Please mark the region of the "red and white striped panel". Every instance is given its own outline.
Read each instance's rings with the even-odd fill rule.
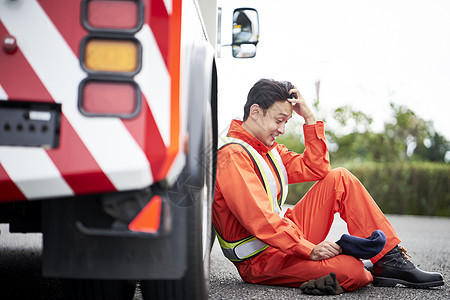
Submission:
[[[165,177],[170,166],[168,149],[173,146],[174,135],[179,135],[179,128],[173,128],[173,111],[174,102],[171,95],[178,86],[173,86],[168,60],[170,55],[168,34],[170,17],[173,7],[169,0],[159,0],[145,1],[145,23],[141,31],[136,34],[143,46],[143,68],[135,78],[142,91],[142,111],[134,120],[123,120],[116,118],[95,118],[83,116],[77,106],[79,83],[88,75],[80,68],[79,55],[79,42],[87,33],[80,25],[80,1],[19,0],[0,2],[0,37],[9,34],[16,37],[19,49],[15,54],[7,54],[0,49],[0,99],[8,99],[62,103],[60,146],[56,149],[0,146],[0,201],[34,199],[143,188]]]

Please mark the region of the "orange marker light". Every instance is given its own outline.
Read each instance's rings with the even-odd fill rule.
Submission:
[[[115,72],[120,72],[131,73],[137,71],[139,64],[138,65],[139,53],[139,47],[137,43],[132,40],[98,39],[90,39],[85,46],[84,64],[86,68],[94,71]]]

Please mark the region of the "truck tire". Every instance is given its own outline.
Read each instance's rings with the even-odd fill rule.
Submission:
[[[197,163],[201,166],[202,172],[201,186],[198,192],[189,194],[198,199],[191,199],[193,205],[187,207],[188,211],[187,237],[188,243],[187,250],[187,268],[186,272],[182,278],[178,280],[149,280],[141,281],[141,289],[144,299],[148,299],[199,300],[205,300],[209,298],[210,256],[211,244],[213,240],[211,212],[212,206],[214,177],[213,167],[215,143],[213,141],[211,109],[208,102],[206,113],[202,143],[200,149],[200,153],[195,153]]]

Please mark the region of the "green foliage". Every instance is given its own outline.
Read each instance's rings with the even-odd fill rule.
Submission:
[[[432,122],[421,119],[412,111],[404,106],[398,106],[391,103],[392,115],[391,121],[386,123],[382,132],[376,133],[371,130],[372,119],[365,114],[359,111],[354,111],[350,106],[344,106],[335,110],[333,117],[340,127],[346,129],[351,132],[343,135],[341,131],[332,131],[328,132],[329,142],[338,146],[330,154],[333,161],[343,162],[350,161],[400,162],[417,161],[428,161],[445,162],[445,155],[450,149],[450,143],[442,136],[435,132]]]
[[[391,214],[405,214],[439,216],[445,216],[450,217],[450,165],[439,163],[414,162],[398,164],[392,163],[373,163],[351,164],[346,166],[363,184],[372,196],[384,213]],[[315,183],[290,184],[288,197],[286,203],[291,204],[295,204],[309,189]]]
[[[425,139],[423,143],[419,143],[414,151],[414,157],[421,158],[425,160],[437,162],[444,162],[445,158],[446,152],[449,151],[450,145],[449,141],[448,141],[441,135],[437,133],[433,133],[435,134],[430,138]],[[428,146],[427,148],[426,143]]]
[[[383,163],[361,164],[348,167],[360,180],[366,187],[381,208],[385,213],[398,214],[430,215],[435,216],[450,216],[450,165],[446,164],[442,164],[421,162],[414,162],[410,163]]]
[[[316,182],[304,182],[306,183],[302,183],[290,184],[289,187],[288,195],[286,200],[286,204],[288,204],[295,205],[308,191],[314,184]]]
[[[303,136],[300,137],[298,134],[290,133],[286,133],[277,137],[277,143],[285,145],[290,151],[293,151],[297,153],[301,153],[303,152],[305,148],[304,143]]]

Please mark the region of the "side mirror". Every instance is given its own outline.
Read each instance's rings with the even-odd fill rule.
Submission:
[[[258,13],[255,9],[249,8],[239,8],[234,10],[233,14],[232,47],[232,53],[233,57],[238,58],[250,58],[256,56],[256,46],[259,41],[259,20]]]

